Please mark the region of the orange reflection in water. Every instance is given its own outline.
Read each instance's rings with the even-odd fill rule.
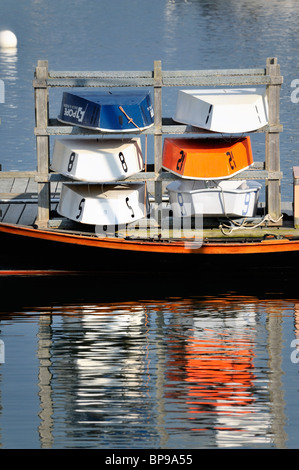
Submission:
[[[195,405],[188,408],[194,412],[205,412],[205,409],[199,409],[198,405],[208,405],[217,408],[223,405],[240,406],[252,403],[253,399],[251,389],[255,377],[253,373],[253,355],[252,346],[249,341],[239,342],[232,342],[232,338],[223,336],[219,338],[212,337],[203,341],[197,340],[190,338],[186,347],[185,381],[190,384],[188,390],[188,397],[196,397],[196,400],[190,400],[186,402],[190,405]],[[239,413],[248,412],[248,408],[242,410],[239,408],[231,411]],[[221,412],[218,408],[217,412]]]
[[[201,414],[206,413],[225,413],[229,415],[233,415],[252,412],[252,405],[255,399],[253,395],[253,387],[255,378],[253,361],[254,355],[254,331],[250,325],[255,322],[255,312],[251,304],[241,312],[239,302],[234,306],[230,301],[227,305],[230,311],[225,311],[225,303],[211,300],[211,316],[203,315],[195,318],[187,336],[179,343],[175,338],[171,338],[168,343],[168,353],[170,357],[167,366],[167,378],[170,384],[174,381],[184,383],[185,387],[176,387],[174,391],[167,391],[167,398],[183,398],[179,395],[183,392],[189,415]]]

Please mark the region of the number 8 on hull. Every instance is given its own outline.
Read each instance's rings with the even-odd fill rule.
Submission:
[[[79,139],[65,138],[55,140],[51,168],[56,171],[70,178],[78,181],[93,182],[110,182],[124,179],[143,170],[144,166],[140,138],[128,139]]]

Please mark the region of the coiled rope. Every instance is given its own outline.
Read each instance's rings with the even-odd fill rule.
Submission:
[[[229,226],[220,224],[219,227],[224,235],[228,236],[233,232],[237,230],[243,229],[246,230],[250,230],[254,229],[258,227],[266,222],[278,223],[283,217],[283,215],[282,215],[276,220],[273,219],[270,215],[271,214],[266,214],[262,220],[256,224],[254,225],[246,225],[246,219],[243,220],[242,223],[239,223],[230,219],[229,218],[230,222],[234,224],[234,227],[230,228],[230,230],[226,231],[225,232],[224,228],[229,228]]]

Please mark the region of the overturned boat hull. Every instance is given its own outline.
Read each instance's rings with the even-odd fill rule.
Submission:
[[[252,217],[256,215],[257,206],[261,185],[253,181],[222,181],[216,184],[212,182],[194,181],[175,181],[167,186],[171,207],[175,217],[191,217],[197,215],[205,217]]]
[[[115,185],[63,184],[59,203],[57,211],[61,215],[71,220],[85,224],[105,226],[111,226],[130,223],[135,221],[147,215],[148,207],[148,200],[145,184]]]
[[[55,171],[75,180],[89,182],[110,182],[124,179],[143,170],[144,167],[142,153],[140,138],[126,140],[120,139],[77,139],[65,138],[63,139],[55,139],[53,153],[51,168]]]
[[[135,91],[130,90],[126,91],[99,91],[95,92],[87,91],[83,91],[79,93],[74,93],[64,92],[62,99],[61,108],[58,120],[64,123],[101,131],[106,132],[132,132],[141,131],[151,126],[154,121],[154,115],[149,92],[138,90]]]
[[[106,238],[47,229],[43,230],[9,224],[0,223],[0,240],[6,247],[5,253],[1,254],[3,276],[19,272],[24,276],[33,276],[37,269],[52,270],[59,270],[62,275],[71,271],[75,274],[102,275],[104,279],[110,274],[114,280],[116,275],[122,277],[119,286],[124,285],[129,296],[138,279],[148,279],[144,285],[149,295],[154,295],[159,287],[164,293],[167,285],[172,284],[174,295],[181,295],[181,287],[185,286],[190,293],[200,292],[200,287],[208,283],[216,287],[215,281],[219,281],[218,287],[234,289],[238,283],[249,291],[258,284],[264,293],[267,279],[273,290],[276,279],[280,289],[284,280],[292,287],[292,276],[297,276],[297,267],[299,259],[299,237],[282,238],[238,239],[203,241],[202,246],[188,244],[183,240],[170,242],[162,239],[150,240],[139,240],[112,238]],[[138,273],[132,284],[132,279],[127,273]],[[114,282],[114,296],[119,291]],[[59,276],[59,272],[52,271],[52,276]],[[161,282],[156,285],[153,289],[153,280]],[[46,252],[53,254],[49,257],[43,256]]]
[[[181,138],[165,138],[163,149],[163,160],[162,164],[163,168],[186,179],[221,179],[228,178],[250,167],[253,163],[253,158],[250,137],[245,137],[237,139],[212,138],[191,139]]]
[[[268,123],[268,105],[266,93],[265,89],[253,88],[245,89],[239,88],[231,89],[217,89],[179,90],[178,94],[175,114],[173,118],[175,121],[211,131],[222,133],[241,133],[254,131],[263,127]]]

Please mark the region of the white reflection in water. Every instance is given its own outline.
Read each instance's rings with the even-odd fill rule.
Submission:
[[[11,48],[13,49],[1,49],[0,52],[1,77],[1,79],[6,80],[16,80],[17,76],[17,69],[18,53],[17,49]]]
[[[49,328],[51,339],[51,391],[50,396],[53,407],[53,417],[65,415],[63,425],[56,422],[64,445],[70,438],[73,445],[119,447],[167,447],[172,448],[193,447],[284,446],[286,437],[283,431],[285,421],[281,378],[282,370],[278,362],[280,326],[277,320],[279,309],[253,302],[233,302],[210,299],[204,303],[180,300],[164,303],[130,303],[119,305],[68,307],[58,309]],[[265,318],[274,311],[275,315],[266,320],[273,323],[270,330]],[[44,391],[49,394],[49,388]]]

